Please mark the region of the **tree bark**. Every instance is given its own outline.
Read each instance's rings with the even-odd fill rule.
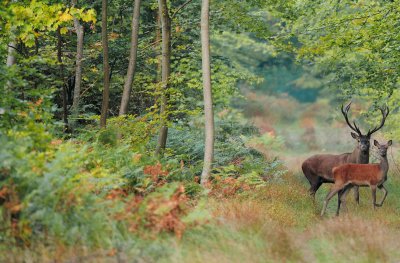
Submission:
[[[72,108],[71,110],[74,117],[78,116],[79,110],[80,96],[81,91],[82,73],[82,67],[83,51],[84,33],[84,29],[82,25],[80,23],[78,18],[74,18],[73,20],[76,33],[77,37],[77,46],[76,59],[75,80],[74,91]],[[72,0],[72,5],[76,7],[77,1],[77,0]]]
[[[168,129],[167,124],[167,98],[166,93],[168,86],[168,82],[170,74],[171,47],[171,23],[168,11],[167,0],[158,0],[159,6],[159,10],[161,19],[162,31],[162,85],[161,104],[160,108],[161,124],[156,151],[156,155],[160,154],[164,150],[166,145]]]
[[[60,27],[58,27],[57,32],[57,40],[58,38],[57,47],[57,57],[60,69],[60,75],[62,82],[62,96],[63,116],[64,128],[64,132],[68,132],[68,119],[67,98],[67,90],[64,75],[64,67],[62,59],[62,37],[60,31]]]
[[[131,43],[129,63],[127,73],[125,80],[123,94],[121,100],[119,115],[123,115],[127,113],[128,109],[129,100],[131,92],[133,79],[134,79],[136,64],[137,57],[138,41],[139,26],[140,16],[140,8],[141,0],[135,0],[134,6],[134,10],[132,20],[132,24]]]
[[[103,91],[102,104],[100,122],[100,128],[106,128],[106,123],[109,105],[109,97],[110,75],[109,60],[108,47],[107,24],[107,0],[102,0],[102,30],[101,34],[102,34],[103,57],[103,72],[104,76]]]
[[[15,55],[16,49],[16,45],[14,41],[11,41],[8,45],[8,51],[6,65],[8,67],[10,67],[16,64],[16,59]],[[6,86],[9,90],[12,86],[12,85],[10,81],[8,81],[6,82]]]
[[[16,58],[14,54],[16,50],[16,45],[13,41],[8,44],[8,51],[7,60],[6,64],[8,68],[9,67],[15,64],[16,64]]]
[[[161,43],[162,39],[161,32],[161,17],[160,12],[161,11],[157,10],[156,19],[156,32],[155,41],[154,50],[157,55],[157,66],[156,70],[157,72],[156,81],[157,83],[161,81],[162,64],[162,60],[161,49],[158,43]]]
[[[201,37],[202,53],[203,89],[204,101],[205,123],[205,146],[204,161],[203,168],[201,176],[201,184],[203,185],[207,184],[208,180],[212,167],[213,158],[214,150],[214,127],[213,104],[212,100],[211,77],[210,52],[209,29],[209,0],[202,0],[201,15]]]
[[[6,65],[8,67],[12,66],[16,64],[16,56],[15,58],[16,45],[15,41],[16,40],[12,41],[8,44],[8,51]],[[10,83],[7,83],[7,86],[10,86]],[[13,0],[10,2],[14,2],[17,0]],[[11,32],[13,32],[13,29],[11,29]]]

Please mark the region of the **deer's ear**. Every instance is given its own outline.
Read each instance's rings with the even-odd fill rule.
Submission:
[[[379,145],[378,141],[374,140],[374,145],[378,147]]]
[[[356,134],[352,132],[351,131],[351,135],[353,138],[358,140],[359,138],[360,137]]]
[[[389,140],[387,144],[389,146],[393,145],[392,144],[392,140]]]

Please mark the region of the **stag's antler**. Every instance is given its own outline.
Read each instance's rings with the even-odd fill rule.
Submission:
[[[348,118],[348,114],[350,107],[352,103],[352,101],[350,101],[350,102],[344,109],[344,107],[342,104],[341,111],[349,127],[354,131],[360,136],[362,135],[361,131],[360,130],[357,126],[355,122],[356,121],[353,121],[353,125],[349,122]]]
[[[385,123],[385,121],[389,113],[389,108],[386,106],[378,108],[380,109],[382,115],[382,119],[380,125],[375,127],[372,131],[370,129],[368,132],[368,136],[370,136],[377,131],[383,127]]]

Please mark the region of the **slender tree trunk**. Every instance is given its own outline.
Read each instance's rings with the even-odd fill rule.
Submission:
[[[10,67],[16,64],[16,59],[15,55],[16,49],[16,45],[14,41],[11,41],[8,45],[8,51],[6,65],[8,67]],[[12,86],[11,82],[9,81],[6,82],[6,87],[9,88],[13,87]]]
[[[168,82],[170,74],[171,47],[171,23],[168,11],[167,2],[166,0],[158,0],[159,6],[159,10],[161,19],[162,31],[162,86],[161,105],[160,109],[161,123],[156,151],[157,156],[165,149],[167,138],[168,129],[167,124],[167,98],[166,93],[168,86]]]
[[[208,181],[212,166],[214,150],[214,126],[213,105],[212,100],[211,77],[210,54],[209,29],[209,0],[202,0],[201,15],[201,33],[202,55],[203,86],[204,101],[205,123],[205,149],[203,169],[201,176],[201,184],[205,185]]]
[[[15,58],[16,45],[15,41],[11,41],[8,45],[8,52],[6,66],[9,67],[15,64],[16,64],[16,56]],[[11,2],[16,2],[16,0],[12,0]],[[13,29],[11,29],[11,32],[13,32]],[[9,86],[9,83],[7,83],[7,86]]]
[[[62,96],[63,116],[64,128],[64,132],[68,132],[68,119],[67,98],[67,90],[64,75],[64,67],[62,59],[62,37],[60,31],[60,27],[58,27],[57,32],[57,36],[58,40],[57,45],[57,57],[59,64],[60,70],[60,74],[62,81]]]
[[[74,91],[72,109],[72,114],[75,118],[78,115],[79,111],[79,107],[81,91],[82,73],[82,67],[83,51],[84,33],[84,29],[82,25],[80,23],[78,18],[73,19],[74,23],[74,27],[77,35],[77,46],[76,59],[75,80]],[[72,0],[72,5],[76,7],[77,1],[77,0]]]
[[[107,0],[102,0],[102,35],[103,57],[103,71],[104,76],[103,91],[102,106],[101,110],[100,125],[101,129],[106,127],[106,122],[109,105],[109,99],[110,73],[109,60],[108,47],[107,24]]]
[[[16,58],[14,54],[15,54],[16,49],[16,45],[14,41],[13,41],[8,44],[8,51],[7,60],[6,64],[8,68],[9,67],[15,64],[16,64]]]
[[[135,0],[134,6],[134,10],[132,20],[132,24],[131,43],[129,63],[127,73],[125,80],[124,87],[120,108],[119,115],[123,115],[127,113],[130,95],[131,93],[132,83],[134,78],[136,65],[137,56],[138,40],[139,27],[140,13],[140,8],[141,0]]]
[[[159,9],[157,9],[156,11],[155,9],[156,25],[156,29],[155,40],[154,42],[155,44],[153,48],[154,52],[156,55],[156,59],[157,61],[155,69],[156,71],[155,83],[161,83],[162,67],[162,59],[161,46],[157,43],[161,43],[162,39],[161,32],[161,18]],[[159,96],[157,94],[154,98],[154,104],[157,104],[159,100]]]
[[[162,60],[161,49],[158,43],[161,43],[162,39],[161,32],[161,19],[160,10],[157,10],[156,13],[156,32],[155,41],[154,50],[157,55],[157,74],[156,79],[157,83],[161,81],[162,64]]]

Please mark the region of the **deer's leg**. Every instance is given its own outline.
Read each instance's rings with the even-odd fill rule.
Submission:
[[[354,186],[354,198],[357,204],[359,204],[359,186]]]
[[[371,189],[372,197],[373,207],[375,211],[376,205],[376,185],[371,185],[370,187]]]
[[[338,194],[338,203],[337,207],[336,216],[340,215],[339,214],[340,208],[342,201],[342,196],[345,190],[343,189],[339,191]]]
[[[307,180],[309,181],[310,185],[309,192],[314,201],[315,201],[315,194],[319,187],[321,186],[322,182],[321,178],[315,173],[313,171],[309,166],[307,163],[303,163],[302,167],[303,173]]]
[[[340,209],[341,205],[346,210],[347,210],[346,203],[346,197],[352,187],[352,185],[348,185],[338,192],[338,205],[336,214],[338,217]]]
[[[317,191],[322,184],[323,183],[321,179],[322,178],[317,177],[313,182],[312,180],[311,186],[309,190],[310,194],[313,199],[314,202],[315,200],[315,195]]]
[[[323,216],[326,210],[328,202],[329,202],[331,198],[341,190],[343,189],[343,186],[334,185],[330,191],[327,195],[324,202],[322,211],[321,212],[321,216]]]
[[[348,194],[349,194],[350,191],[353,186],[354,185],[347,185],[345,188],[345,189],[341,197],[342,207],[344,207],[347,212],[347,203],[346,199]]]
[[[383,190],[384,191],[384,195],[382,199],[379,204],[375,204],[376,206],[381,207],[383,204],[385,200],[388,193],[387,189],[383,186],[385,185],[381,185],[379,186],[378,187],[378,188]]]

